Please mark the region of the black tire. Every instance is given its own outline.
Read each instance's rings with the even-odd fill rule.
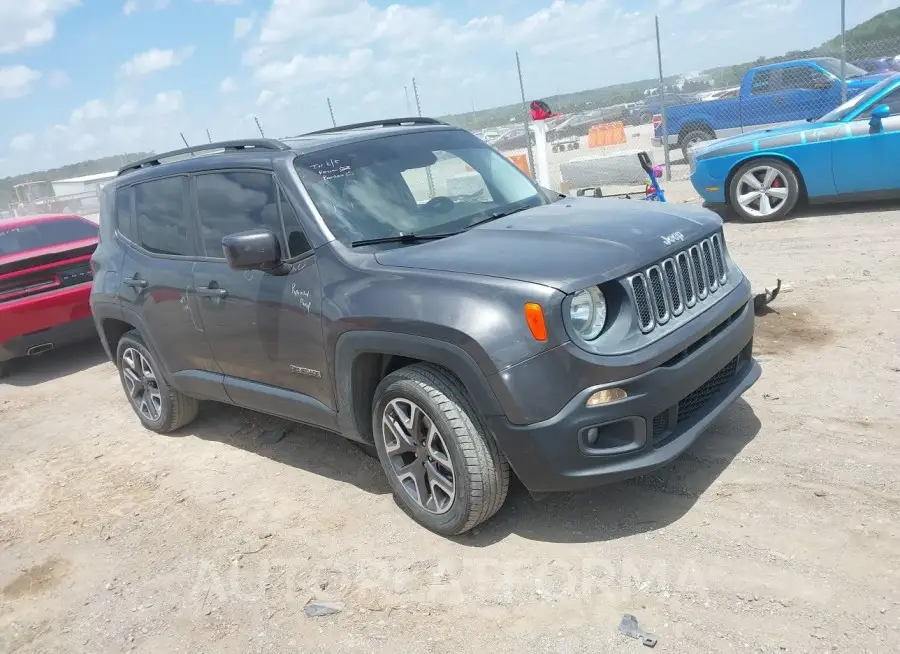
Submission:
[[[123,388],[131,406],[145,428],[160,434],[169,433],[192,422],[197,416],[199,409],[199,401],[195,398],[189,397],[171,388],[165,379],[161,367],[144,343],[138,332],[134,330],[123,335],[119,341],[117,348],[116,362]],[[129,392],[126,380],[126,367],[123,357],[128,350],[136,350],[147,362],[152,370],[156,388],[158,389],[160,400],[159,415],[154,419],[141,411],[138,401]]]
[[[732,211],[743,221],[754,223],[770,222],[783,219],[793,210],[800,198],[801,194],[800,182],[795,171],[791,166],[779,159],[766,157],[749,161],[738,168],[732,176],[727,190],[729,203]],[[757,215],[745,209],[738,200],[739,190],[743,176],[755,168],[767,168],[775,169],[784,178],[784,186],[787,190],[787,197],[776,208],[773,212],[767,215]]]
[[[461,382],[444,369],[430,364],[414,364],[391,373],[376,388],[373,404],[373,431],[380,461],[397,500],[402,507],[412,518],[431,531],[446,536],[458,535],[468,531],[493,516],[503,504],[508,492],[510,472],[508,463],[473,406]],[[453,466],[454,498],[445,512],[438,514],[427,510],[415,500],[400,480],[387,451],[382,424],[384,414],[392,400],[414,402],[436,427],[447,449],[446,454]]]
[[[682,135],[679,140],[681,144],[681,150],[685,161],[688,161],[689,151],[692,146],[698,143],[715,139],[715,135],[708,130],[700,128],[696,128],[689,131]]]
[[[9,365],[8,361],[0,361],[0,379],[6,377],[9,373]]]

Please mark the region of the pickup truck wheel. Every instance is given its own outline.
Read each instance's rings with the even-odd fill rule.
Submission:
[[[199,401],[170,388],[160,372],[160,367],[136,330],[123,335],[118,343],[116,359],[121,381],[129,402],[142,423],[147,429],[162,434],[171,432],[193,421],[197,416],[199,409]]]
[[[800,185],[796,174],[790,166],[780,160],[772,158],[764,158],[750,161],[739,168],[733,176],[728,191],[731,206],[740,218],[749,222],[766,222],[783,218],[793,209],[800,197]]]
[[[683,156],[686,162],[688,160],[689,152],[692,147],[702,142],[714,140],[715,136],[708,131],[703,129],[695,129],[683,135],[680,140]]]
[[[376,388],[373,406],[373,431],[379,458],[396,498],[413,519],[434,532],[447,536],[464,533],[493,516],[505,501],[509,484],[509,465],[479,417],[460,382],[444,369],[428,364],[414,364],[391,373]]]

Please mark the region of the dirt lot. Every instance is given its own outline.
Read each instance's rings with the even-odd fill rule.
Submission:
[[[733,253],[758,285],[780,277],[793,289],[777,299],[776,312],[759,319],[757,345],[764,378],[687,454],[665,470],[630,483],[536,503],[518,486],[494,520],[458,540],[441,539],[413,524],[394,504],[376,463],[339,438],[297,427],[280,443],[265,443],[264,431],[275,422],[259,415],[216,405],[206,406],[199,421],[174,437],[155,436],[140,429],[99,346],[80,347],[22,365],[0,388],[0,640],[1,651],[318,652],[532,651],[537,652],[649,651],[615,632],[622,613],[632,613],[660,639],[656,651],[883,652],[900,649],[900,428],[900,209],[871,205],[764,226],[728,225],[727,234]],[[309,619],[302,609],[310,599],[343,603],[338,615]]]

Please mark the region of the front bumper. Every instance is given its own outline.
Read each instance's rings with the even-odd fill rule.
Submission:
[[[683,453],[719,415],[757,381],[761,374],[761,366],[751,357],[754,320],[752,301],[748,301],[706,336],[666,362],[642,374],[611,384],[586,388],[553,417],[534,424],[516,425],[501,416],[487,416],[486,420],[516,474],[531,492],[571,491],[619,481],[644,474],[665,465]],[[611,386],[624,389],[628,394],[627,399],[600,407],[586,409],[585,402],[595,391]],[[593,427],[598,427],[599,437],[596,447],[588,445],[585,435]]]

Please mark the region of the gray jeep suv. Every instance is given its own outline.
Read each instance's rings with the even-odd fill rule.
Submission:
[[[505,501],[511,469],[532,493],[579,489],[643,474],[679,456],[761,373],[752,355],[754,320],[749,283],[727,253],[720,218],[704,209],[646,202],[568,197],[542,188],[499,153],[468,132],[425,118],[405,118],[341,127],[281,140],[232,141],[176,151],[130,164],[102,191],[101,240],[91,262],[96,275],[90,302],[101,341],[118,369],[129,402],[146,428],[161,433],[180,428],[196,418],[199,399],[225,402],[333,431],[376,453],[399,502],[420,524],[445,536],[462,533],[492,516]]]

